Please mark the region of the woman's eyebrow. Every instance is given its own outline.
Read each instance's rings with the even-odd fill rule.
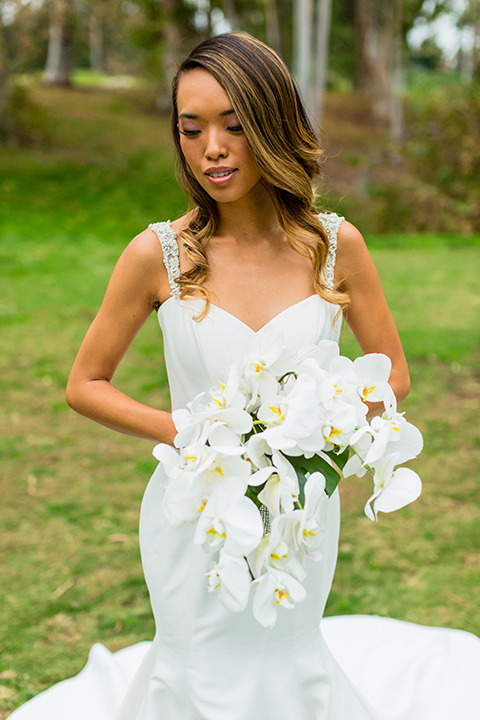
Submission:
[[[194,119],[198,119],[198,115],[196,114],[183,112],[178,116],[179,118]],[[230,107],[230,109],[223,111],[219,113],[219,116],[224,117],[235,113],[234,109]]]

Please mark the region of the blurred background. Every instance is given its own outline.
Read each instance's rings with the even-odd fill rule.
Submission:
[[[362,513],[370,488],[361,478],[342,482],[343,521],[339,565],[326,614],[375,613],[426,624],[463,628],[480,635],[480,492],[479,488],[480,324],[480,0],[45,0],[0,1],[0,445],[2,455],[0,497],[0,719],[35,693],[81,670],[92,642],[103,641],[112,651],[153,635],[153,624],[138,551],[137,525],[140,501],[154,464],[149,443],[116,434],[73,414],[64,403],[64,389],[74,355],[100,303],[114,263],[130,239],[152,222],[180,217],[187,202],[176,181],[169,127],[169,87],[177,62],[208,35],[240,28],[266,41],[282,55],[295,76],[325,147],[324,173],[319,185],[319,208],[341,213],[362,229],[377,266],[409,360],[413,389],[403,408],[424,433],[426,448],[413,466],[424,480],[424,493],[417,503],[373,525]],[[135,340],[118,371],[114,382],[141,402],[168,409],[169,402],[159,329],[153,316]],[[341,350],[353,358],[360,351],[346,329]]]

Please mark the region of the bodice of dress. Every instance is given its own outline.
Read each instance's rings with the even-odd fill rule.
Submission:
[[[282,328],[285,346],[297,353],[305,345],[316,344],[324,338],[338,341],[341,323],[336,304],[329,303],[318,295],[312,295],[280,312],[256,332],[236,317],[216,305],[211,304],[207,316],[199,322],[194,319],[204,310],[204,301],[200,298],[179,299],[179,287],[175,281],[179,274],[179,251],[175,233],[169,221],[149,225],[161,242],[172,295],[158,309],[158,317],[164,338],[164,352],[173,409],[183,407],[197,395],[224,380],[228,367],[243,356],[260,337],[274,328]],[[329,238],[329,251],[324,272],[325,284],[333,289],[333,275],[336,253],[337,233],[343,218],[332,213],[319,215]]]

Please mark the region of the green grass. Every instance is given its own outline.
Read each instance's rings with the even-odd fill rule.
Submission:
[[[153,623],[140,563],[137,532],[139,504],[154,463],[150,443],[119,435],[73,414],[64,403],[64,388],[72,360],[100,302],[113,265],[128,240],[152,221],[176,217],[185,205],[182,194],[171,178],[172,155],[166,120],[151,114],[147,94],[84,90],[59,92],[48,89],[38,93],[37,99],[51,115],[51,145],[46,148],[0,150],[1,276],[0,318],[1,476],[0,561],[0,718],[38,691],[81,670],[92,642],[101,641],[113,650],[153,635]],[[480,592],[479,475],[480,441],[478,414],[480,395],[479,358],[479,243],[469,238],[399,237],[371,238],[371,249],[410,362],[413,390],[405,405],[409,418],[422,429],[427,447],[414,466],[424,480],[424,495],[412,506],[372,524],[361,512],[370,488],[361,480],[348,480],[342,488],[343,519],[338,568],[327,610],[328,614],[376,613],[428,624],[460,627],[480,634]],[[134,342],[117,373],[116,384],[141,401],[167,409],[168,398],[160,332],[153,316]],[[358,353],[354,339],[346,332],[342,350],[351,356]]]

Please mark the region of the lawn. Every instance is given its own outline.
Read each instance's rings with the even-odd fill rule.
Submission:
[[[151,443],[119,435],[74,414],[64,403],[64,387],[74,355],[102,297],[112,267],[128,240],[152,221],[177,217],[186,205],[173,179],[167,120],[151,114],[148,92],[35,90],[50,119],[51,147],[0,150],[0,264],[1,282],[0,313],[1,475],[0,562],[0,718],[42,689],[81,670],[92,642],[101,641],[113,650],[153,635],[153,623],[139,558],[137,527],[140,501],[154,463]],[[424,492],[418,503],[372,524],[362,513],[370,489],[363,480],[345,480],[342,489],[343,519],[338,569],[327,609],[328,614],[375,613],[431,625],[458,627],[480,634],[479,460],[480,340],[478,272],[480,247],[476,238],[367,237],[407,353],[414,387],[403,408],[425,434],[425,450],[414,466],[424,480]],[[143,402],[167,409],[168,397],[160,331],[153,315],[123,360],[115,380],[121,388]],[[341,350],[352,357],[358,353],[354,339],[346,331]]]

